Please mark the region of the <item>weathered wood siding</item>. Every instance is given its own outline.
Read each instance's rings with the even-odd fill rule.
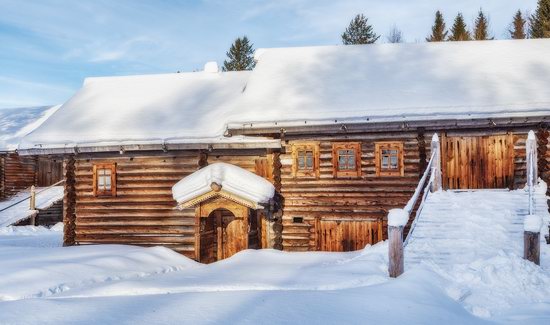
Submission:
[[[63,179],[63,171],[62,160],[57,158],[43,157],[38,157],[37,163],[36,178],[36,185],[40,187],[45,187],[56,183]]]
[[[77,157],[75,164],[76,216],[75,240],[77,244],[92,244],[103,243],[132,244],[149,246],[161,245],[171,248],[192,258],[195,258],[195,209],[181,211],[176,209],[176,203],[173,199],[171,189],[175,183],[198,169],[199,156],[196,152],[187,152],[159,154],[114,155],[110,157]],[[93,193],[93,164],[116,163],[116,182],[117,196],[95,197]],[[233,164],[254,172],[256,167],[255,161],[267,154],[258,151],[227,152],[214,152],[208,155],[208,164],[221,161]]]
[[[281,154],[282,194],[284,198],[283,217],[283,248],[288,251],[302,251],[322,249],[327,240],[321,240],[319,236],[326,236],[326,227],[321,228],[319,221],[324,219],[337,220],[354,219],[369,220],[373,223],[380,223],[382,230],[381,238],[387,239],[386,227],[387,223],[386,217],[389,210],[393,208],[402,208],[411,197],[425,167],[425,160],[431,156],[430,147],[433,130],[422,130],[414,132],[395,132],[389,135],[376,133],[339,136],[287,136],[286,153]],[[511,133],[513,142],[509,149],[513,151],[512,166],[513,188],[523,187],[525,183],[525,141],[530,128],[481,130],[470,131],[466,130],[444,132],[449,136],[504,136]],[[312,140],[320,142],[320,176],[317,180],[292,176],[292,157],[289,149],[294,141],[305,141]],[[374,157],[374,143],[384,141],[401,141],[404,145],[404,167],[405,173],[403,177],[376,177]],[[360,178],[333,177],[332,142],[361,142],[361,174]],[[378,235],[375,231],[371,237],[374,242],[378,241]],[[350,243],[341,242],[338,247],[343,248]],[[298,216],[304,222],[294,222]],[[369,225],[364,225],[370,229],[378,229]],[[441,135],[444,131],[436,131]]]
[[[15,153],[3,154],[2,161],[2,194],[2,199],[13,195],[22,190],[27,188],[36,183],[37,160],[37,156],[21,156]]]
[[[282,172],[282,194],[284,198],[283,217],[283,248],[288,251],[300,251],[315,250],[323,245],[318,241],[323,232],[319,220],[328,218],[332,220],[357,218],[376,226],[365,226],[376,230],[372,237],[372,244],[378,241],[378,229],[382,228],[383,234],[379,237],[386,238],[386,223],[385,218],[389,209],[403,207],[412,195],[419,179],[419,154],[417,132],[407,133],[396,133],[392,135],[368,134],[289,139],[286,144],[286,154],[281,154]],[[320,142],[320,175],[318,179],[292,177],[293,161],[289,149],[293,142],[300,140],[314,140]],[[335,177],[333,173],[332,150],[332,142],[361,142],[361,177]],[[404,176],[386,176],[376,177],[375,164],[375,142],[394,141],[403,142],[404,150]],[[302,223],[294,223],[296,217],[304,218]]]

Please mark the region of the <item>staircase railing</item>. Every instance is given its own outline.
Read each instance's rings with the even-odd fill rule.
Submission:
[[[529,215],[533,215],[536,213],[535,208],[535,197],[534,193],[535,187],[538,181],[537,152],[537,144],[535,135],[534,131],[530,130],[528,136],[526,143],[526,153],[527,181],[528,199],[529,197],[528,207]]]
[[[391,210],[388,216],[389,265],[389,273],[391,277],[396,277],[404,272],[404,260],[403,249],[408,243],[410,237],[413,232],[429,193],[442,190],[441,161],[441,156],[440,143],[437,134],[433,134],[431,145],[431,157],[423,174],[412,196],[403,209],[395,209]],[[416,212],[416,216],[411,225],[407,238],[403,242],[403,230],[416,206],[421,196],[421,202]]]
[[[34,205],[32,201],[33,201],[33,197],[34,199],[38,193],[39,194],[51,188],[59,185],[65,182],[63,181],[65,180],[61,180],[47,187],[43,188],[36,192],[34,190],[34,186],[31,187],[31,191],[29,195],[15,202],[10,205],[0,209],[0,212],[4,211],[23,202],[27,200],[31,201],[30,202],[29,206],[31,210],[35,210],[31,207]]]

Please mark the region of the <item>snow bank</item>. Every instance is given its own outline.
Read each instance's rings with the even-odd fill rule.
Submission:
[[[275,190],[274,186],[267,180],[255,174],[237,166],[226,163],[214,163],[199,170],[181,180],[172,187],[173,197],[179,203],[185,202],[196,197],[211,191],[211,184],[214,183],[221,185],[223,190],[253,202],[258,203],[266,203],[273,197]]]
[[[41,226],[17,226],[0,227],[0,247],[4,246],[21,247],[61,247],[63,242],[63,224],[61,222],[49,228]]]
[[[61,105],[56,106],[32,107],[4,109],[0,109],[0,151],[14,151],[23,137],[32,132],[36,129],[55,112],[56,112]]]
[[[89,246],[57,248],[8,247],[4,246],[0,249],[0,259],[2,263],[0,270],[0,301],[13,300],[35,297],[46,297],[76,288],[80,288],[104,282],[143,277],[155,274],[172,272],[186,268],[199,266],[199,264],[167,248],[159,247],[148,248],[112,245]]]

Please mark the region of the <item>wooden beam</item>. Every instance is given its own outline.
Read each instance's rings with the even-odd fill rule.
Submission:
[[[64,194],[64,203],[63,205],[64,209],[63,213],[64,233],[63,246],[71,246],[77,244],[75,239],[76,223],[76,195],[75,164],[74,156],[69,156],[63,163],[63,168],[65,177]]]

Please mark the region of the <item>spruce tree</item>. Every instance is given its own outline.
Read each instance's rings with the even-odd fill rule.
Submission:
[[[372,26],[368,24],[368,19],[362,14],[358,14],[350,23],[343,34],[341,35],[342,41],[344,45],[365,44],[370,44],[374,43],[378,40],[380,36],[375,33]]]
[[[493,37],[489,37],[489,21],[481,9],[479,10],[478,16],[475,21],[474,31],[473,32],[473,36],[475,40],[492,40],[495,38]]]
[[[550,38],[550,0],[539,0],[536,11],[530,18],[530,28],[529,33],[531,38]]]
[[[468,32],[467,27],[463,17],[462,13],[458,13],[454,21],[454,23],[451,29],[451,34],[448,39],[450,41],[467,41],[471,40],[471,36],[469,30]]]
[[[233,71],[252,70],[255,66],[253,45],[246,36],[241,37],[237,38],[231,46],[228,52],[226,52],[228,59],[224,61],[223,67],[223,71]]]
[[[512,29],[509,29],[510,37],[513,39],[525,39],[527,36],[525,30],[526,20],[523,16],[520,10],[518,10],[515,15],[513,19],[512,25]]]
[[[438,10],[435,14],[435,21],[433,26],[432,27],[432,33],[426,39],[426,41],[431,42],[440,42],[444,41],[447,37],[448,31],[446,31],[446,26],[442,13]]]

